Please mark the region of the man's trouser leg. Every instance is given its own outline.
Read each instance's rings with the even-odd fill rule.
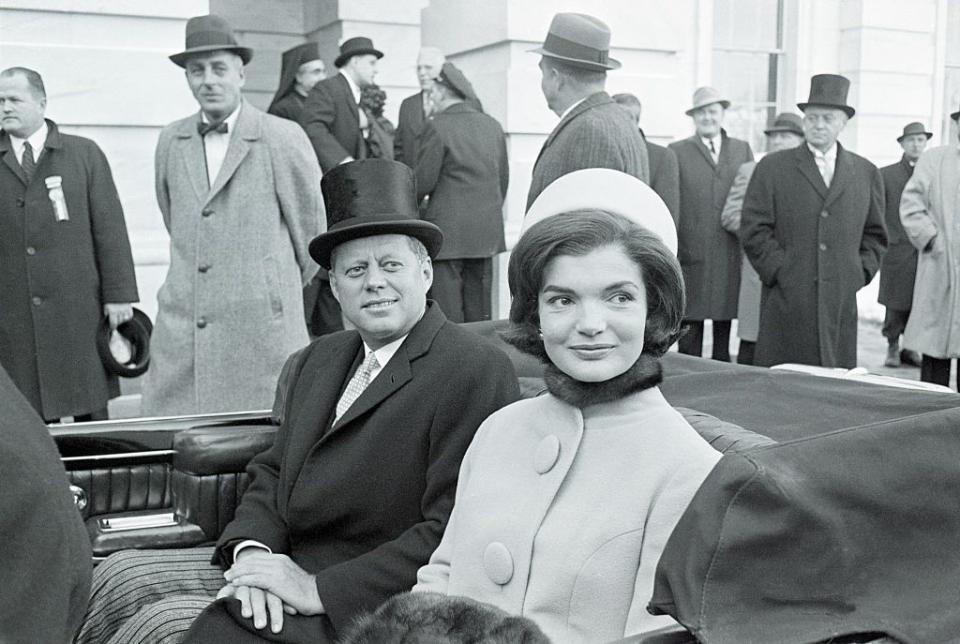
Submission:
[[[458,323],[464,322],[463,281],[463,260],[455,259],[439,260],[433,262],[433,282],[429,292],[429,297],[437,302],[444,314],[450,321]]]
[[[712,329],[713,327],[713,336],[712,359],[721,361],[730,362],[731,360],[729,349],[729,342],[732,324],[731,320],[713,320]]]
[[[949,386],[951,367],[951,360],[948,358],[942,359],[923,354],[921,368],[921,381],[925,382],[929,382],[945,386]]]
[[[463,278],[462,293],[464,322],[490,320],[492,316],[492,258],[472,258],[463,260]]]
[[[679,340],[678,349],[680,353],[700,357],[702,353],[702,349],[704,325],[704,320],[684,320],[682,326],[683,333]]]

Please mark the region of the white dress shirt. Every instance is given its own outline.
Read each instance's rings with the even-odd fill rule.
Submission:
[[[32,149],[35,163],[37,162],[44,149],[45,143],[48,133],[48,127],[44,120],[38,130],[25,139],[17,138],[11,134],[10,137],[12,147],[18,163],[22,164],[22,158],[25,142],[28,140]]]
[[[231,137],[234,131],[242,105],[237,107],[225,120],[229,129],[226,133],[210,132],[203,137],[209,187],[213,185],[225,158]],[[205,113],[201,112],[201,119],[203,123],[211,123]]]
[[[562,112],[560,116],[561,122],[573,109],[586,100],[586,96],[570,105],[567,109]]]
[[[354,102],[357,103],[360,128],[364,133],[365,136],[369,126],[369,122],[363,109],[359,106],[361,95],[361,88],[356,84],[352,78],[341,69],[339,73],[347,80],[354,98]]]
[[[718,134],[713,137],[701,137],[701,140],[711,154],[714,163],[718,163],[722,140],[722,136]],[[713,151],[711,151],[711,140],[713,144]]]
[[[807,142],[808,147],[812,153],[816,164],[825,184],[829,189],[835,170],[835,166],[837,154],[837,144],[835,143],[824,153]]]

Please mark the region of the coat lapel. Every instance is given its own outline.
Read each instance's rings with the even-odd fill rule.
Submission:
[[[826,198],[827,192],[827,188],[819,171],[814,160],[813,154],[809,149],[806,144],[801,144],[799,147],[795,148],[796,152],[795,157],[798,170],[810,184],[821,198]]]
[[[613,100],[604,92],[599,92],[589,96],[567,114],[561,120],[549,135],[541,149],[537,159],[538,163],[543,153],[552,143],[560,132],[575,118],[589,109],[608,101]]]
[[[691,138],[696,148],[705,159],[711,168],[715,168],[717,164],[713,160],[711,153],[699,135],[695,135]],[[725,145],[721,144],[721,155],[723,154]]]
[[[853,160],[851,155],[837,142],[837,155],[835,165],[834,174],[825,199],[824,208],[827,208],[836,201],[850,183],[854,173]]]
[[[200,121],[199,113],[195,118],[185,119],[180,125],[176,136],[180,143],[179,147],[182,160],[186,168],[186,173],[193,188],[198,202],[206,202],[206,196],[209,191],[206,166],[204,145],[197,129],[197,125]]]
[[[261,135],[260,128],[260,114],[244,99],[236,125],[236,132],[230,136],[230,140],[222,166],[211,187],[206,199],[207,203],[214,198],[224,187],[236,171],[240,164],[249,152],[250,146],[249,142],[259,139]]]
[[[0,131],[0,154],[3,158],[3,162],[24,185],[28,184],[26,178],[13,150],[9,135],[5,132]]]

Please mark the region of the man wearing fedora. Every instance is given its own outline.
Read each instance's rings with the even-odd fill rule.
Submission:
[[[303,111],[306,98],[313,87],[325,78],[325,65],[320,55],[318,42],[311,41],[291,48],[283,52],[282,57],[279,86],[268,108],[267,113],[297,122],[299,121]]]
[[[902,158],[896,163],[881,168],[885,192],[885,221],[890,245],[881,263],[878,301],[886,307],[882,335],[887,339],[888,347],[885,366],[898,367],[904,364],[917,367],[921,366],[920,355],[915,351],[900,347],[900,337],[906,328],[912,305],[918,253],[906,235],[900,220],[900,203],[903,190],[928,142],[933,135],[919,122],[913,122],[906,125],[897,140],[903,150]]]
[[[294,122],[263,113],[241,97],[245,66],[253,51],[237,44],[230,26],[220,16],[191,17],[186,26],[186,50],[169,58],[182,68],[201,111],[171,124],[162,131],[156,149],[156,192],[163,220],[170,235],[170,268],[158,295],[159,310],[151,344],[151,365],[145,377],[141,410],[148,415],[193,414],[269,407],[277,377],[287,356],[309,342],[304,322],[302,287],[318,269],[307,253],[307,242],[326,226],[319,186],[320,171],[304,131]]]
[[[739,344],[737,354],[737,364],[753,364],[759,324],[762,285],[759,277],[744,254],[741,263],[741,273],[737,312]],[[735,235],[739,234],[744,196],[756,165],[753,160],[741,165],[728,194],[721,216],[721,224],[725,230]],[[764,132],[767,138],[767,153],[773,153],[782,150],[795,148],[804,142],[804,134],[801,118],[795,114],[785,112],[777,115],[772,123]]]
[[[233,518],[214,549],[117,553],[100,565],[95,574],[88,618],[78,642],[128,642],[155,641],[170,628],[186,630],[184,615],[195,615],[220,596],[197,620],[185,641],[206,644],[260,642],[333,642],[356,617],[415,584],[417,568],[426,563],[438,544],[453,503],[460,461],[478,426],[488,415],[520,396],[511,361],[488,341],[446,320],[438,306],[425,297],[432,280],[432,261],[441,247],[442,233],[436,226],[418,218],[413,170],[399,162],[370,159],[340,166],[323,177],[322,188],[330,216],[331,228],[310,243],[311,256],[329,271],[331,285],[347,319],[356,329],[321,337],[290,358],[276,390],[280,427],[273,447],[255,458],[247,468],[251,481]]]
[[[960,268],[960,235],[956,229],[957,212],[960,207],[960,147],[955,143],[928,149],[919,158],[901,196],[900,205],[900,218],[906,237],[918,252],[911,311],[904,333],[904,345],[921,353],[921,380],[949,386],[952,359],[960,358],[960,297],[956,277]],[[950,115],[954,122],[960,124],[960,109]]]
[[[691,137],[671,143],[668,147],[676,154],[679,166],[680,190],[678,226],[679,248],[678,258],[682,268],[686,287],[687,303],[684,324],[684,333],[679,342],[679,352],[701,356],[705,320],[712,320],[713,336],[712,359],[730,362],[729,341],[732,319],[736,317],[740,278],[741,251],[736,237],[721,226],[720,214],[736,174],[742,164],[753,160],[752,150],[747,142],[728,136],[722,125],[726,109],[731,104],[713,87],[700,87],[693,94],[693,105],[684,113],[692,118],[696,131]]]
[[[509,174],[505,136],[499,123],[493,118],[475,108],[476,96],[471,84],[457,67],[447,61],[430,90],[431,101],[437,111],[432,119],[426,122],[421,135],[415,172],[419,200],[428,199],[423,218],[438,226],[444,232],[444,247],[433,261],[434,275],[431,295],[451,321],[468,322],[491,319],[492,257],[505,250],[503,218],[503,203],[508,186]]]
[[[754,364],[766,366],[789,362],[830,367],[853,368],[857,363],[857,291],[869,282],[877,271],[887,243],[883,214],[883,183],[878,169],[867,160],[843,148],[836,138],[856,110],[847,104],[849,80],[840,75],[822,74],[813,77],[808,101],[797,105],[803,113],[804,145],[768,155],[758,163],[746,193],[741,219],[741,238],[745,252],[763,282],[760,323]]]
[[[545,187],[561,176],[577,170],[589,168],[607,168],[624,172],[649,183],[649,162],[646,147],[634,123],[604,90],[607,71],[621,68],[620,62],[609,57],[610,30],[606,24],[592,16],[574,13],[558,13],[553,18],[543,46],[532,51],[540,54],[541,88],[549,108],[561,119],[546,139],[534,166],[526,206],[527,210]]]
[[[434,114],[435,109],[430,97],[430,91],[446,60],[442,51],[434,47],[424,47],[420,50],[416,63],[416,72],[421,91],[404,99],[400,106],[397,127],[394,140],[394,159],[412,167],[416,165],[418,141],[425,124]]]
[[[106,369],[97,350],[97,335],[105,317],[113,329],[131,318],[138,295],[134,266],[123,211],[107,159],[96,143],[88,139],[61,133],[56,123],[44,118],[47,102],[43,79],[35,70],[15,66],[0,72],[0,289],[0,363],[45,422],[71,416],[76,420],[106,419],[108,399],[120,395],[117,377]]]

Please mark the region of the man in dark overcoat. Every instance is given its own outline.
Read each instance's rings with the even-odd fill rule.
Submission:
[[[741,218],[741,237],[744,250],[763,283],[760,324],[755,355],[756,365],[767,366],[788,362],[852,369],[857,364],[857,291],[873,279],[887,244],[883,210],[883,183],[879,170],[869,161],[843,148],[836,139],[855,109],[846,103],[850,80],[838,75],[822,74],[813,77],[808,102],[797,104],[804,114],[805,145],[767,155],[757,165],[746,193]]]
[[[434,273],[431,295],[451,321],[468,322],[490,319],[492,306],[493,257],[504,250],[503,202],[507,191],[509,176],[505,136],[499,123],[492,117],[476,110],[468,99],[475,97],[472,86],[460,70],[449,62],[444,64],[430,95],[438,113],[424,126],[415,170],[419,200],[428,199],[423,218],[437,225],[444,232],[444,247],[433,261]]]
[[[430,91],[445,62],[445,57],[439,49],[432,47],[423,47],[418,54],[416,72],[421,91],[406,98],[402,101],[399,109],[398,122],[394,140],[394,159],[414,168],[417,160],[418,141],[425,124],[433,115],[435,110],[430,98]]]
[[[232,522],[226,527],[215,549],[202,550],[214,563],[183,570],[184,551],[157,551],[136,567],[137,551],[112,555],[95,573],[89,619],[78,642],[152,642],[176,616],[196,609],[197,597],[176,597],[179,592],[205,593],[201,606],[221,597],[198,618],[186,641],[206,644],[260,642],[334,642],[355,617],[414,585],[417,571],[437,547],[453,505],[460,461],[478,426],[490,414],[519,397],[517,380],[508,357],[484,339],[447,321],[437,305],[425,298],[432,278],[431,257],[437,255],[443,235],[436,226],[418,219],[413,170],[398,162],[370,159],[340,166],[323,177],[322,187],[331,221],[330,229],[311,243],[311,256],[330,271],[332,287],[354,329],[324,336],[290,358],[278,387],[281,424],[273,447],[254,458],[247,470],[251,480]],[[154,590],[172,578],[169,597],[156,609],[143,610],[116,631],[118,624],[158,598]]]
[[[912,366],[920,366],[920,357],[918,353],[907,348],[901,350],[899,340],[907,325],[912,305],[918,253],[905,234],[899,215],[901,196],[917,162],[932,135],[920,122],[914,122],[905,126],[897,141],[903,150],[902,158],[896,163],[881,168],[885,195],[885,220],[889,241],[889,246],[881,264],[878,301],[886,307],[882,333],[889,343],[885,365],[891,367],[899,367],[903,362]]]
[[[543,46],[533,51],[540,54],[541,88],[549,108],[561,119],[546,139],[534,166],[526,206],[528,210],[541,191],[559,177],[577,170],[591,168],[608,168],[632,175],[649,184],[650,178],[647,148],[634,123],[604,90],[607,71],[620,68],[620,62],[609,57],[610,30],[605,23],[591,16],[572,13],[559,13],[554,16]]]
[[[737,237],[722,227],[720,215],[737,172],[742,164],[753,160],[752,150],[747,142],[728,136],[722,126],[725,110],[731,104],[713,87],[701,87],[694,92],[692,107],[685,112],[693,120],[696,130],[694,136],[669,144],[679,160],[680,198],[678,223],[679,259],[683,272],[686,289],[687,303],[684,324],[685,332],[679,342],[679,352],[701,356],[705,320],[713,320],[712,359],[730,362],[729,343],[731,320],[737,316],[741,252]]]
[[[132,317],[132,303],[138,300],[133,261],[122,208],[107,159],[92,140],[61,133],[53,121],[44,119],[46,96],[42,78],[33,70],[16,67],[0,72],[0,263],[0,363],[43,419],[49,422],[71,415],[76,420],[106,419],[108,399],[120,395],[117,379],[104,368],[96,347],[97,331],[105,315],[113,328]]]

